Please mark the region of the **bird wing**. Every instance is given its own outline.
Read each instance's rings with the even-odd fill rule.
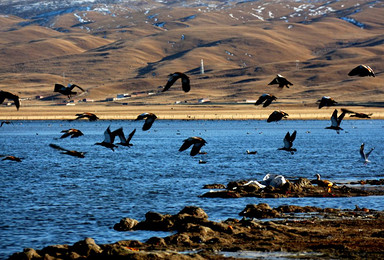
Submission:
[[[264,102],[263,107],[265,107],[269,106],[272,102],[274,100],[276,100],[276,97],[272,96],[267,96],[265,103]]]
[[[288,131],[283,140],[284,144],[284,148],[291,148],[292,146],[292,142],[290,140],[291,137],[289,132]]]
[[[127,139],[127,143],[129,143],[136,131],[136,129],[134,129],[129,135]]]
[[[367,160],[368,158],[371,153],[375,148],[371,148],[369,152],[365,154],[366,158]]]
[[[162,91],[162,92],[166,91],[174,84],[176,80],[180,78],[180,74],[176,73],[172,73],[174,74],[170,74],[169,78],[165,86]]]
[[[56,83],[54,87],[54,92],[60,92],[66,89],[66,87],[64,85]]]
[[[336,109],[335,109],[331,117],[331,126],[336,127],[338,126],[337,111]]]
[[[259,105],[263,103],[268,97],[270,95],[266,94],[262,94],[258,99],[255,104],[255,105]]]
[[[186,139],[182,142],[184,142],[180,148],[179,149],[180,152],[185,150],[189,148],[193,143],[193,140],[190,138]]]
[[[63,151],[70,151],[66,149],[59,146],[55,144],[49,144],[49,146],[55,149]]]
[[[192,148],[190,154],[192,156],[194,156],[199,153],[200,150],[203,145],[204,147],[204,142],[197,142],[199,143],[195,143]]]
[[[104,142],[109,143],[113,143],[114,141],[115,136],[113,135],[112,134],[110,130],[110,127],[109,127],[105,130],[104,135]]]
[[[338,127],[341,123],[341,122],[343,119],[346,113],[344,112],[340,113],[342,114],[337,118]]]
[[[182,84],[182,88],[184,92],[189,92],[190,90],[190,80],[188,76],[184,74],[182,74],[181,78]]]
[[[291,135],[289,140],[290,140],[291,143],[293,143],[293,141],[294,141],[296,137],[297,131],[295,130]]]
[[[139,115],[138,115],[136,119],[134,120],[141,120],[149,116],[149,113],[143,113]]]
[[[75,87],[77,87],[78,88],[84,92],[85,90],[79,86],[75,84],[73,84],[69,87],[71,90]]]
[[[367,158],[365,153],[364,152],[364,148],[365,144],[363,143],[362,142],[360,149],[360,154],[363,160],[366,160]]]
[[[268,85],[270,85],[279,84],[279,80],[278,77],[274,78]]]
[[[60,137],[60,139],[65,138],[71,135],[71,133],[69,131],[65,133]]]
[[[351,70],[348,74],[348,76],[352,76],[359,75],[361,71],[361,67],[362,68],[360,65]]]
[[[20,104],[19,97],[15,95],[14,96],[13,98],[12,98],[17,109],[18,110],[19,110]]]
[[[149,130],[151,127],[154,121],[155,121],[155,117],[149,116],[151,117],[147,117],[142,128],[142,130]]]
[[[127,140],[126,140],[124,135],[123,128],[121,127],[111,133],[111,135],[115,136],[113,137],[118,136],[119,138],[121,143],[123,143],[123,144],[127,142]]]

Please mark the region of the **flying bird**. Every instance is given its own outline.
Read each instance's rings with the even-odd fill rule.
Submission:
[[[369,76],[375,77],[375,74],[373,70],[367,65],[365,65],[361,64],[353,69],[348,73],[348,76],[358,76],[362,77]]]
[[[335,109],[331,117],[331,126],[324,128],[327,129],[331,129],[336,130],[336,131],[339,135],[339,131],[342,130],[343,130],[340,126],[341,122],[343,119],[346,113],[344,112],[341,113],[339,117],[337,117],[337,109]]]
[[[73,150],[69,150],[61,147],[55,144],[49,144],[49,146],[57,150],[63,151],[60,153],[80,158],[84,158],[86,152],[80,152]]]
[[[76,120],[85,118],[89,120],[90,121],[95,121],[99,119],[95,114],[89,112],[86,112],[82,113],[76,114],[77,118],[73,120]]]
[[[18,157],[9,155],[7,156],[5,156],[1,155],[0,157],[5,157],[1,160],[3,161],[8,160],[12,161],[21,162],[23,158]]]
[[[283,118],[287,118],[288,116],[288,114],[283,111],[275,111],[271,114],[270,115],[267,120],[268,123],[276,121],[276,122],[281,120]]]
[[[163,92],[167,91],[179,78],[181,78],[182,88],[184,92],[189,92],[190,90],[190,81],[189,77],[185,74],[181,72],[174,72],[176,73],[169,74],[169,78],[165,86],[162,91]]]
[[[3,103],[5,99],[12,100],[13,100],[14,103],[18,111],[20,106],[19,96],[16,95],[9,92],[0,90],[0,104],[2,104]]]
[[[64,95],[68,96],[69,100],[70,99],[72,95],[76,95],[78,93],[76,92],[71,91],[76,87],[83,91],[84,92],[85,90],[79,86],[75,84],[68,84],[68,85],[66,88],[64,85],[56,83],[54,87],[54,92],[58,92]]]
[[[180,148],[179,147],[179,152],[183,151],[187,149],[192,145],[193,145],[190,153],[191,156],[194,156],[199,153],[201,148],[207,143],[203,138],[193,136],[195,137],[190,137],[182,141],[184,142]]]
[[[292,148],[293,144],[294,139],[295,140],[297,132],[296,133],[296,129],[292,134],[292,136],[288,131],[283,140],[284,144],[284,147],[280,148],[277,149],[279,150],[283,150],[291,152],[292,155],[293,153],[294,152],[298,150],[296,148]]]
[[[277,76],[267,85],[273,85],[278,84],[280,88],[284,88],[284,86],[288,88],[289,88],[289,85],[294,85],[286,79],[286,78],[279,74],[277,74]]]
[[[350,117],[363,118],[371,118],[371,115],[374,113],[365,114],[367,113],[360,113],[352,111],[348,109],[342,108],[341,110],[346,113],[351,114]]]
[[[108,127],[104,132],[104,140],[102,142],[98,142],[94,144],[97,145],[98,145],[111,149],[113,151],[115,150],[113,149],[119,147],[115,145],[114,142],[115,136],[110,130],[110,126],[108,126]]]
[[[327,192],[330,193],[331,191],[331,189],[334,185],[334,183],[328,180],[321,180],[320,174],[316,174],[317,179],[316,180],[312,180],[311,183],[317,184],[320,188],[321,187],[327,188]]]
[[[4,124],[10,124],[13,122],[9,121],[2,121],[0,125],[1,128],[3,125]]]
[[[374,147],[370,149],[370,151],[366,153],[364,151],[365,144],[363,143],[362,142],[360,149],[360,154],[362,159],[364,160],[365,164],[366,164],[371,161],[368,160],[368,158],[371,153],[375,148]]]
[[[130,143],[131,140],[136,131],[136,129],[135,129],[125,138],[124,132],[122,127],[118,129],[112,132],[112,133],[114,136],[118,136],[120,140],[120,143],[117,143],[120,145],[129,147],[134,145]]]
[[[135,120],[135,121],[145,119],[144,126],[143,124],[142,130],[144,131],[149,130],[154,122],[157,118],[157,116],[155,114],[151,113],[141,113]]]
[[[339,102],[337,102],[332,98],[328,96],[323,96],[320,100],[316,101],[319,103],[319,107],[318,108],[320,109],[325,106],[333,106],[338,103]]]
[[[262,94],[256,102],[255,105],[259,105],[263,103],[264,101],[263,107],[265,107],[269,106],[272,102],[273,101],[277,99],[274,95],[266,94]]]
[[[67,137],[70,136],[72,137],[70,138],[75,138],[83,135],[83,134],[80,130],[72,128],[67,130],[62,130],[61,133],[65,133],[60,137],[62,139]]]

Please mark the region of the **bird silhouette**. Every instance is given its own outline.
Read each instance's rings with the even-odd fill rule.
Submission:
[[[199,153],[201,148],[207,143],[203,138],[192,136],[194,137],[190,137],[182,141],[184,142],[180,148],[179,147],[179,152],[183,151],[187,149],[192,145],[194,145],[193,146],[190,153],[191,156],[194,156]]]
[[[288,88],[289,88],[290,85],[294,85],[286,79],[286,78],[279,74],[277,74],[277,76],[267,85],[273,85],[278,84],[280,88],[284,88],[284,86]]]
[[[347,114],[351,114],[350,117],[363,118],[372,118],[370,117],[374,114],[372,113],[367,114],[365,113],[360,113],[352,111],[348,109],[342,108],[341,110]]]
[[[362,77],[369,76],[375,77],[375,74],[373,70],[367,65],[362,64],[352,69],[348,74],[348,76],[358,76]]]
[[[66,88],[64,85],[56,83],[54,87],[54,92],[58,92],[62,94],[67,96],[70,99],[72,95],[76,95],[78,93],[76,92],[71,91],[76,87],[83,91],[84,92],[85,90],[79,86],[75,84],[68,84],[68,85]]]
[[[10,124],[13,122],[9,121],[2,121],[0,125],[1,128],[3,125],[4,124]]]
[[[2,104],[3,103],[5,99],[12,100],[13,100],[14,103],[17,109],[18,110],[19,110],[20,104],[19,96],[16,95],[9,92],[0,90],[0,104]]]
[[[115,145],[114,142],[115,136],[110,130],[110,126],[108,126],[104,133],[104,140],[102,142],[98,142],[94,144],[97,145],[98,145],[111,149],[113,151],[115,150],[113,149],[119,147]]]
[[[157,116],[155,114],[151,113],[141,113],[135,120],[135,121],[145,119],[145,121],[142,128],[143,131],[149,130],[154,122],[157,118]]]
[[[258,99],[255,104],[255,105],[259,105],[263,103],[265,100],[265,104],[264,102],[263,107],[265,107],[269,106],[272,102],[273,101],[277,99],[274,95],[266,94],[262,94]]]
[[[280,148],[277,149],[279,150],[283,150],[291,152],[292,155],[293,153],[294,152],[298,150],[296,148],[292,148],[293,144],[294,139],[295,140],[297,132],[296,133],[296,129],[290,136],[289,130],[286,134],[283,140],[284,144],[284,147]]]
[[[360,154],[362,159],[364,160],[365,164],[371,161],[368,160],[368,158],[371,153],[375,148],[374,147],[370,149],[370,151],[366,153],[364,151],[365,144],[363,142],[360,147]]]
[[[331,117],[331,126],[324,128],[327,129],[331,129],[336,130],[336,131],[339,135],[339,131],[342,130],[343,130],[340,126],[341,122],[343,119],[346,113],[344,112],[341,113],[339,117],[337,117],[337,109],[335,109]]]
[[[283,118],[287,118],[289,115],[283,111],[279,110],[281,111],[275,111],[272,113],[270,115],[267,120],[268,123],[276,121],[276,122],[281,120]]]
[[[169,74],[169,78],[165,86],[162,91],[163,92],[167,91],[179,78],[181,78],[182,88],[184,92],[189,92],[190,90],[190,81],[189,77],[185,74],[181,72],[174,72],[176,73]]]
[[[99,118],[94,114],[89,112],[86,112],[82,113],[76,114],[77,118],[73,120],[83,119],[84,118],[89,120],[90,121],[97,121]]]
[[[339,102],[337,102],[332,98],[328,96],[324,96],[319,100],[317,101],[319,104],[318,108],[320,109],[325,106],[333,106],[338,103]]]
[[[8,160],[12,161],[21,162],[23,158],[18,157],[10,155],[4,156],[6,155],[0,155],[0,157],[5,157],[1,160],[3,161]]]
[[[80,152],[73,150],[69,150],[61,147],[55,144],[49,144],[50,147],[55,149],[58,150],[63,151],[60,153],[80,158],[84,158],[86,153],[87,152]]]
[[[135,129],[125,138],[124,132],[122,127],[112,132],[112,135],[118,136],[120,140],[120,143],[117,143],[120,145],[129,147],[134,145],[130,143],[131,140],[136,131],[136,129]]]
[[[328,180],[321,180],[321,178],[320,174],[316,174],[317,179],[316,180],[312,180],[311,182],[312,184],[316,184],[320,187],[326,188],[327,192],[330,193],[331,191],[331,189],[334,185],[334,183]]]
[[[67,137],[70,136],[72,137],[70,138],[75,138],[83,135],[83,134],[80,130],[72,128],[67,130],[62,130],[61,133],[65,133],[60,137],[62,139]]]

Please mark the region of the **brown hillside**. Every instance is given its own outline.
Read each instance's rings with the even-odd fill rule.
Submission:
[[[269,3],[249,2],[221,8],[195,7],[159,7],[146,12],[140,9],[114,7],[113,15],[96,11],[81,12],[56,17],[52,29],[34,25],[20,26],[21,19],[10,17],[0,17],[2,32],[0,36],[0,88],[20,93],[21,97],[28,98],[36,95],[57,96],[52,90],[55,83],[77,83],[88,91],[77,99],[86,97],[97,101],[122,93],[151,92],[158,94],[137,96],[120,102],[152,104],[164,103],[168,104],[180,101],[196,102],[200,98],[207,98],[216,103],[226,102],[231,103],[257,99],[260,94],[273,92],[279,99],[279,103],[271,106],[281,107],[285,104],[291,104],[315,106],[315,102],[324,95],[332,96],[342,104],[367,105],[383,105],[384,93],[380,80],[384,66],[382,60],[384,52],[383,22],[379,15],[384,11],[383,4],[370,5],[364,1],[339,1],[323,7],[316,1],[310,6],[295,2],[289,2],[289,7],[278,1]],[[179,81],[167,92],[157,93],[167,80],[168,74],[175,71],[185,71],[191,78],[192,90],[188,93],[182,92]],[[378,75],[374,78],[348,77],[348,71],[360,64],[369,64]],[[266,85],[279,73],[288,78],[294,85],[288,90]],[[339,17],[344,15],[366,25],[363,29]],[[205,75],[200,74],[200,59],[204,59]],[[356,3],[360,4],[358,12],[353,13]],[[59,102],[50,99],[38,102]],[[153,24],[166,22],[158,27]],[[78,17],[87,22],[81,23]],[[328,7],[331,11],[323,13]]]

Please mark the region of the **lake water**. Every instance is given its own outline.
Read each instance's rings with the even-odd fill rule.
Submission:
[[[186,206],[198,206],[204,209],[211,220],[220,221],[230,217],[239,218],[238,214],[248,204],[265,202],[274,207],[285,204],[306,205],[352,209],[356,206],[384,210],[383,196],[348,198],[291,198],[271,199],[249,198],[234,199],[200,198],[207,191],[201,188],[206,184],[219,183],[226,184],[231,181],[245,179],[261,180],[268,173],[279,173],[290,179],[300,176],[313,179],[315,173],[320,173],[322,178],[341,181],[384,178],[383,120],[343,120],[340,134],[324,128],[330,125],[330,121],[281,121],[277,123],[250,120],[244,121],[195,121],[157,120],[149,131],[141,131],[143,121],[87,121],[18,121],[0,128],[0,154],[9,154],[24,158],[23,162],[0,161],[0,260],[27,247],[39,249],[52,244],[72,244],[87,237],[93,237],[98,244],[110,243],[126,239],[136,239],[144,241],[151,236],[164,236],[170,234],[144,231],[116,232],[112,226],[125,216],[142,221],[146,212],[151,211],[162,213],[176,214]],[[103,132],[110,125],[112,131],[122,126],[127,134],[135,128],[138,128],[132,140],[133,148],[119,147],[115,152],[93,144],[104,139]],[[202,136],[208,143],[201,149],[208,153],[191,157],[189,151],[177,152],[183,140],[191,136]],[[294,154],[276,149],[283,146],[283,139],[287,131],[292,132],[297,129],[297,137],[293,145],[298,151]],[[49,146],[50,142],[69,149],[87,152],[83,159],[61,154]],[[365,164],[360,160],[359,149],[362,142],[366,142],[366,148],[375,147],[370,157],[371,163]],[[59,139],[62,129],[79,128],[85,135],[78,138]],[[258,150],[258,155],[248,155],[245,150]],[[199,159],[205,160],[207,164],[198,164]]]

